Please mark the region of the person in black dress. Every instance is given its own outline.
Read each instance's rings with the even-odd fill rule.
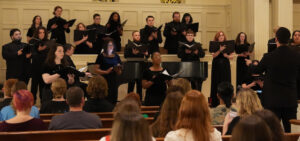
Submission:
[[[65,32],[69,33],[70,32],[69,25],[65,23],[67,22],[67,21],[61,17],[63,9],[59,6],[56,6],[53,13],[55,17],[51,19],[50,18],[47,25],[47,29],[50,33],[51,31],[51,35],[50,39],[55,39],[57,43],[64,45],[66,43],[66,39]]]
[[[162,73],[166,70],[160,66],[162,59],[161,61],[161,56],[159,52],[154,52],[151,57],[153,65],[145,70],[143,74],[143,78],[142,83],[143,88],[146,89],[146,93],[145,100],[144,104],[147,106],[160,106],[163,102],[166,96],[166,93],[167,85],[171,85],[171,81],[159,78],[155,78]]]
[[[101,18],[100,14],[96,13],[93,15],[93,19],[94,23],[90,25],[87,26],[87,29],[96,29],[96,40],[97,41],[93,42],[93,47],[94,51],[93,54],[99,54],[101,53],[104,42],[104,40],[105,34],[104,36],[105,30],[105,26],[104,26],[100,24],[101,20]]]
[[[68,86],[74,84],[75,80],[74,79],[74,74],[72,74],[65,70],[68,65],[66,58],[64,56],[64,47],[61,45],[57,44],[53,42],[49,42],[47,45],[49,49],[49,51],[47,57],[43,66],[43,70],[42,77],[45,84],[43,90],[41,103],[43,104],[44,102],[51,101],[53,97],[52,98],[51,86],[52,82],[53,82],[58,78],[62,78],[66,81]]]
[[[108,21],[105,27],[106,27],[106,33],[109,34],[108,36],[114,40],[116,46],[116,50],[117,52],[121,51],[121,37],[119,37],[123,35],[123,27],[121,26],[121,22],[119,13],[115,12],[113,12],[110,16]]]
[[[137,46],[143,46],[145,45],[141,43],[140,38],[140,33],[138,31],[134,31],[132,34],[133,41],[132,41],[133,43],[128,42],[128,43],[125,47],[124,57],[127,58],[140,58],[145,59],[149,57],[147,49],[145,52],[140,52],[142,51],[136,48],[140,48]],[[142,98],[142,84],[141,80],[137,79],[135,80],[131,80],[133,81],[128,82],[128,93],[133,92],[134,90],[135,83],[136,83],[136,87],[137,89],[136,91],[139,95],[141,100]],[[143,61],[139,62],[139,63],[143,64],[144,63]]]
[[[165,28],[163,34],[166,38],[164,47],[167,51],[168,49],[168,54],[177,54],[179,43],[178,45],[178,41],[181,41],[184,36],[184,29],[181,23],[180,22],[180,13],[178,12],[174,12],[173,15],[173,21],[165,24]]]
[[[103,76],[106,80],[108,84],[108,93],[107,100],[113,104],[114,105],[116,104],[118,96],[118,91],[117,76],[121,74],[122,73],[121,66],[120,68],[121,61],[119,55],[115,52],[116,48],[113,39],[107,39],[103,47],[103,52],[97,56],[97,58],[95,64],[95,72],[98,74]]]
[[[90,97],[85,103],[84,108],[83,106],[84,111],[89,112],[112,112],[112,111],[114,107],[107,99],[105,99],[108,94],[108,86],[106,81],[105,78],[99,75],[97,76],[92,77],[94,78],[89,79],[88,88],[87,86],[87,91]]]
[[[211,102],[211,107],[215,107],[219,105],[219,101],[217,97],[217,86],[222,82],[230,82],[231,84],[231,72],[229,59],[233,58],[233,54],[222,53],[222,52],[226,47],[221,45],[219,50],[215,52],[211,52],[213,57],[212,65],[211,84],[211,92],[210,96]],[[219,31],[216,35],[214,39],[214,41],[222,42],[226,41],[226,37],[223,31]]]
[[[47,56],[49,49],[48,47],[47,49],[46,43],[48,42],[48,38],[47,29],[44,27],[41,26],[36,29],[36,31],[33,37],[29,42],[32,46],[32,78],[31,91],[34,97],[34,98],[36,102],[37,96],[36,96],[38,88],[39,90],[39,96],[41,100],[42,89],[43,89],[45,84],[44,83],[42,79],[42,70],[41,66],[43,66]]]
[[[162,39],[161,30],[160,30],[154,26],[154,18],[153,16],[149,16],[146,18],[146,22],[147,24],[144,28],[140,29],[141,41],[141,42],[145,44],[149,44],[149,50],[148,48],[149,54],[152,54],[154,52],[159,52],[159,44],[162,43]]]
[[[41,16],[37,15],[35,16],[34,16],[31,27],[28,29],[27,34],[27,40],[28,44],[29,42],[34,35],[34,34],[36,30],[39,26],[42,26],[42,21]]]
[[[11,29],[10,34],[12,41],[11,43],[5,44],[2,48],[2,56],[6,61],[7,70],[6,71],[6,80],[12,78],[19,79],[17,80],[24,81],[27,85],[30,77],[31,59],[31,52],[27,50],[28,51],[22,50],[29,47],[29,45],[21,42],[22,38],[20,29]]]
[[[237,60],[236,73],[236,85],[237,91],[241,86],[242,82],[245,78],[248,72],[248,67],[246,63],[246,59],[249,59],[249,56],[250,54],[248,50],[250,45],[247,40],[247,36],[244,32],[240,32],[237,36],[235,43],[235,50],[236,54],[238,54]]]
[[[64,98],[65,95],[67,90],[67,85],[65,80],[61,78],[58,78],[53,82],[51,86],[51,90],[53,95],[53,99],[42,104],[40,109],[40,113],[64,113],[69,111],[69,107]]]
[[[98,52],[94,50],[93,45],[91,42],[87,41],[88,37],[88,35],[86,36],[79,37],[77,34],[76,36],[74,31],[74,42],[76,46],[75,52],[73,53],[78,54],[95,54]],[[83,23],[79,23],[79,25],[78,23],[75,30],[84,31],[86,30],[86,28],[84,24]]]
[[[181,42],[183,43],[179,45],[178,57],[182,59],[180,60],[183,62],[200,62],[200,58],[203,58],[205,55],[205,53],[202,48],[202,44],[194,41],[196,40],[194,40],[195,35],[194,31],[193,31],[189,29],[186,33],[186,42]],[[193,89],[197,89],[197,90],[201,91],[202,87],[202,84],[203,80],[199,79],[193,79],[193,78],[189,81],[191,81],[191,85]]]
[[[188,25],[191,25],[193,23],[193,19],[190,13],[185,13],[182,18],[181,22],[183,27],[184,33],[183,31],[184,36],[188,30],[189,30]],[[182,38],[181,41],[186,41],[186,38]],[[196,33],[195,34],[196,36]]]
[[[291,45],[293,49],[295,49],[300,55],[300,30],[295,30],[292,35]],[[300,100],[300,70],[298,74],[297,84],[298,100]]]

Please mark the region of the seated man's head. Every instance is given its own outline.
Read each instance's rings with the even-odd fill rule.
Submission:
[[[51,89],[53,96],[53,98],[56,99],[63,98],[63,97],[66,93],[67,89],[67,85],[65,80],[61,78],[56,79],[53,83],[52,81],[51,87]]]
[[[85,102],[84,98],[84,94],[83,90],[79,87],[72,87],[68,89],[66,93],[66,101],[70,108],[70,112],[72,109],[73,108],[78,108],[82,110],[82,106],[83,107]]]

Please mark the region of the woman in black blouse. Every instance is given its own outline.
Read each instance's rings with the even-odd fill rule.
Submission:
[[[121,50],[121,37],[119,37],[123,35],[123,27],[121,26],[120,17],[119,13],[115,12],[113,12],[110,16],[110,17],[106,25],[106,33],[110,34],[111,32],[112,34],[108,36],[113,39],[115,43],[116,47],[116,50],[117,52]]]
[[[142,87],[146,89],[145,104],[147,106],[160,106],[163,102],[166,96],[166,94],[167,84],[171,85],[171,81],[156,77],[159,75],[163,72],[165,71],[165,69],[161,67],[161,56],[159,52],[154,52],[151,57],[152,61],[152,66],[145,70],[144,75],[143,73]]]
[[[248,73],[248,66],[246,64],[246,59],[249,59],[249,56],[250,54],[248,50],[250,45],[247,40],[247,36],[244,32],[240,32],[237,36],[236,38],[235,45],[235,50],[236,54],[238,54],[237,60],[236,75],[237,82],[236,84],[237,88],[241,86],[243,81],[245,80]]]
[[[69,33],[70,32],[69,25],[65,23],[67,22],[67,21],[61,17],[63,9],[59,6],[56,6],[53,13],[55,17],[54,17],[48,21],[47,28],[48,31],[51,32],[51,36],[50,39],[55,39],[57,43],[62,44],[62,45],[66,44],[66,41],[65,32]]]
[[[35,33],[34,34],[33,39],[32,39],[28,42],[33,46],[32,53],[32,78],[31,91],[33,95],[35,100],[36,100],[37,97],[36,97],[38,86],[39,88],[40,97],[41,99],[42,90],[45,84],[44,83],[42,79],[42,70],[41,66],[44,65],[49,49],[46,45],[46,44],[49,40],[48,39],[48,35],[47,30],[45,27],[41,26],[37,28]]]
[[[28,29],[27,36],[27,42],[29,42],[34,35],[34,34],[36,30],[39,26],[42,26],[42,21],[41,16],[37,15],[35,16],[33,17],[35,18],[33,18],[31,27]]]
[[[122,72],[120,67],[121,61],[119,56],[115,51],[115,45],[113,39],[107,39],[105,43],[103,48],[103,52],[100,54],[98,56],[95,63],[95,72],[100,75],[101,75],[106,79],[108,86],[108,93],[107,100],[113,104],[115,105],[117,101],[118,95],[118,86],[116,81],[117,77],[118,74],[119,76]]]
[[[77,36],[75,31],[74,33],[74,42],[76,46],[75,52],[73,53],[78,54],[95,54],[96,52],[97,51],[93,49],[93,44],[91,42],[87,41],[88,37],[88,35],[86,36],[79,37],[78,34]],[[84,31],[86,30],[86,26],[82,23],[81,23],[77,24],[77,25],[75,30],[80,31]]]
[[[45,84],[43,91],[41,103],[52,100],[52,93],[50,89],[52,82],[53,82],[58,78],[62,78],[66,81],[68,85],[72,85],[75,81],[74,78],[74,74],[70,74],[70,73],[66,71],[66,66],[67,68],[68,64],[64,56],[64,47],[61,45],[60,45],[52,42],[48,44],[49,52],[45,62],[45,64],[43,68],[43,72],[42,77]]]

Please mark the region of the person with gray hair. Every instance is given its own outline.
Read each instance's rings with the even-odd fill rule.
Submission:
[[[54,130],[73,129],[93,129],[100,128],[102,127],[102,123],[99,116],[83,111],[83,107],[85,102],[84,98],[84,94],[83,90],[79,87],[72,87],[67,90],[66,95],[66,101],[69,106],[69,112],[66,113],[62,115],[58,115],[53,117],[49,126],[49,130]]]

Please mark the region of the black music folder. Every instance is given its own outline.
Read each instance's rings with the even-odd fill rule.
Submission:
[[[89,29],[82,31],[78,30],[74,30],[74,41],[77,41],[82,39],[84,35],[85,36],[89,36],[88,37],[87,41],[91,42],[95,42],[96,38],[96,30],[95,28],[93,29]]]
[[[212,52],[217,52],[220,48],[221,44],[223,46],[224,44],[226,48],[221,52],[224,53],[229,53],[229,54],[234,52],[235,48],[235,41],[233,40],[229,40],[222,42],[214,41],[210,41],[209,47],[209,51]]]

